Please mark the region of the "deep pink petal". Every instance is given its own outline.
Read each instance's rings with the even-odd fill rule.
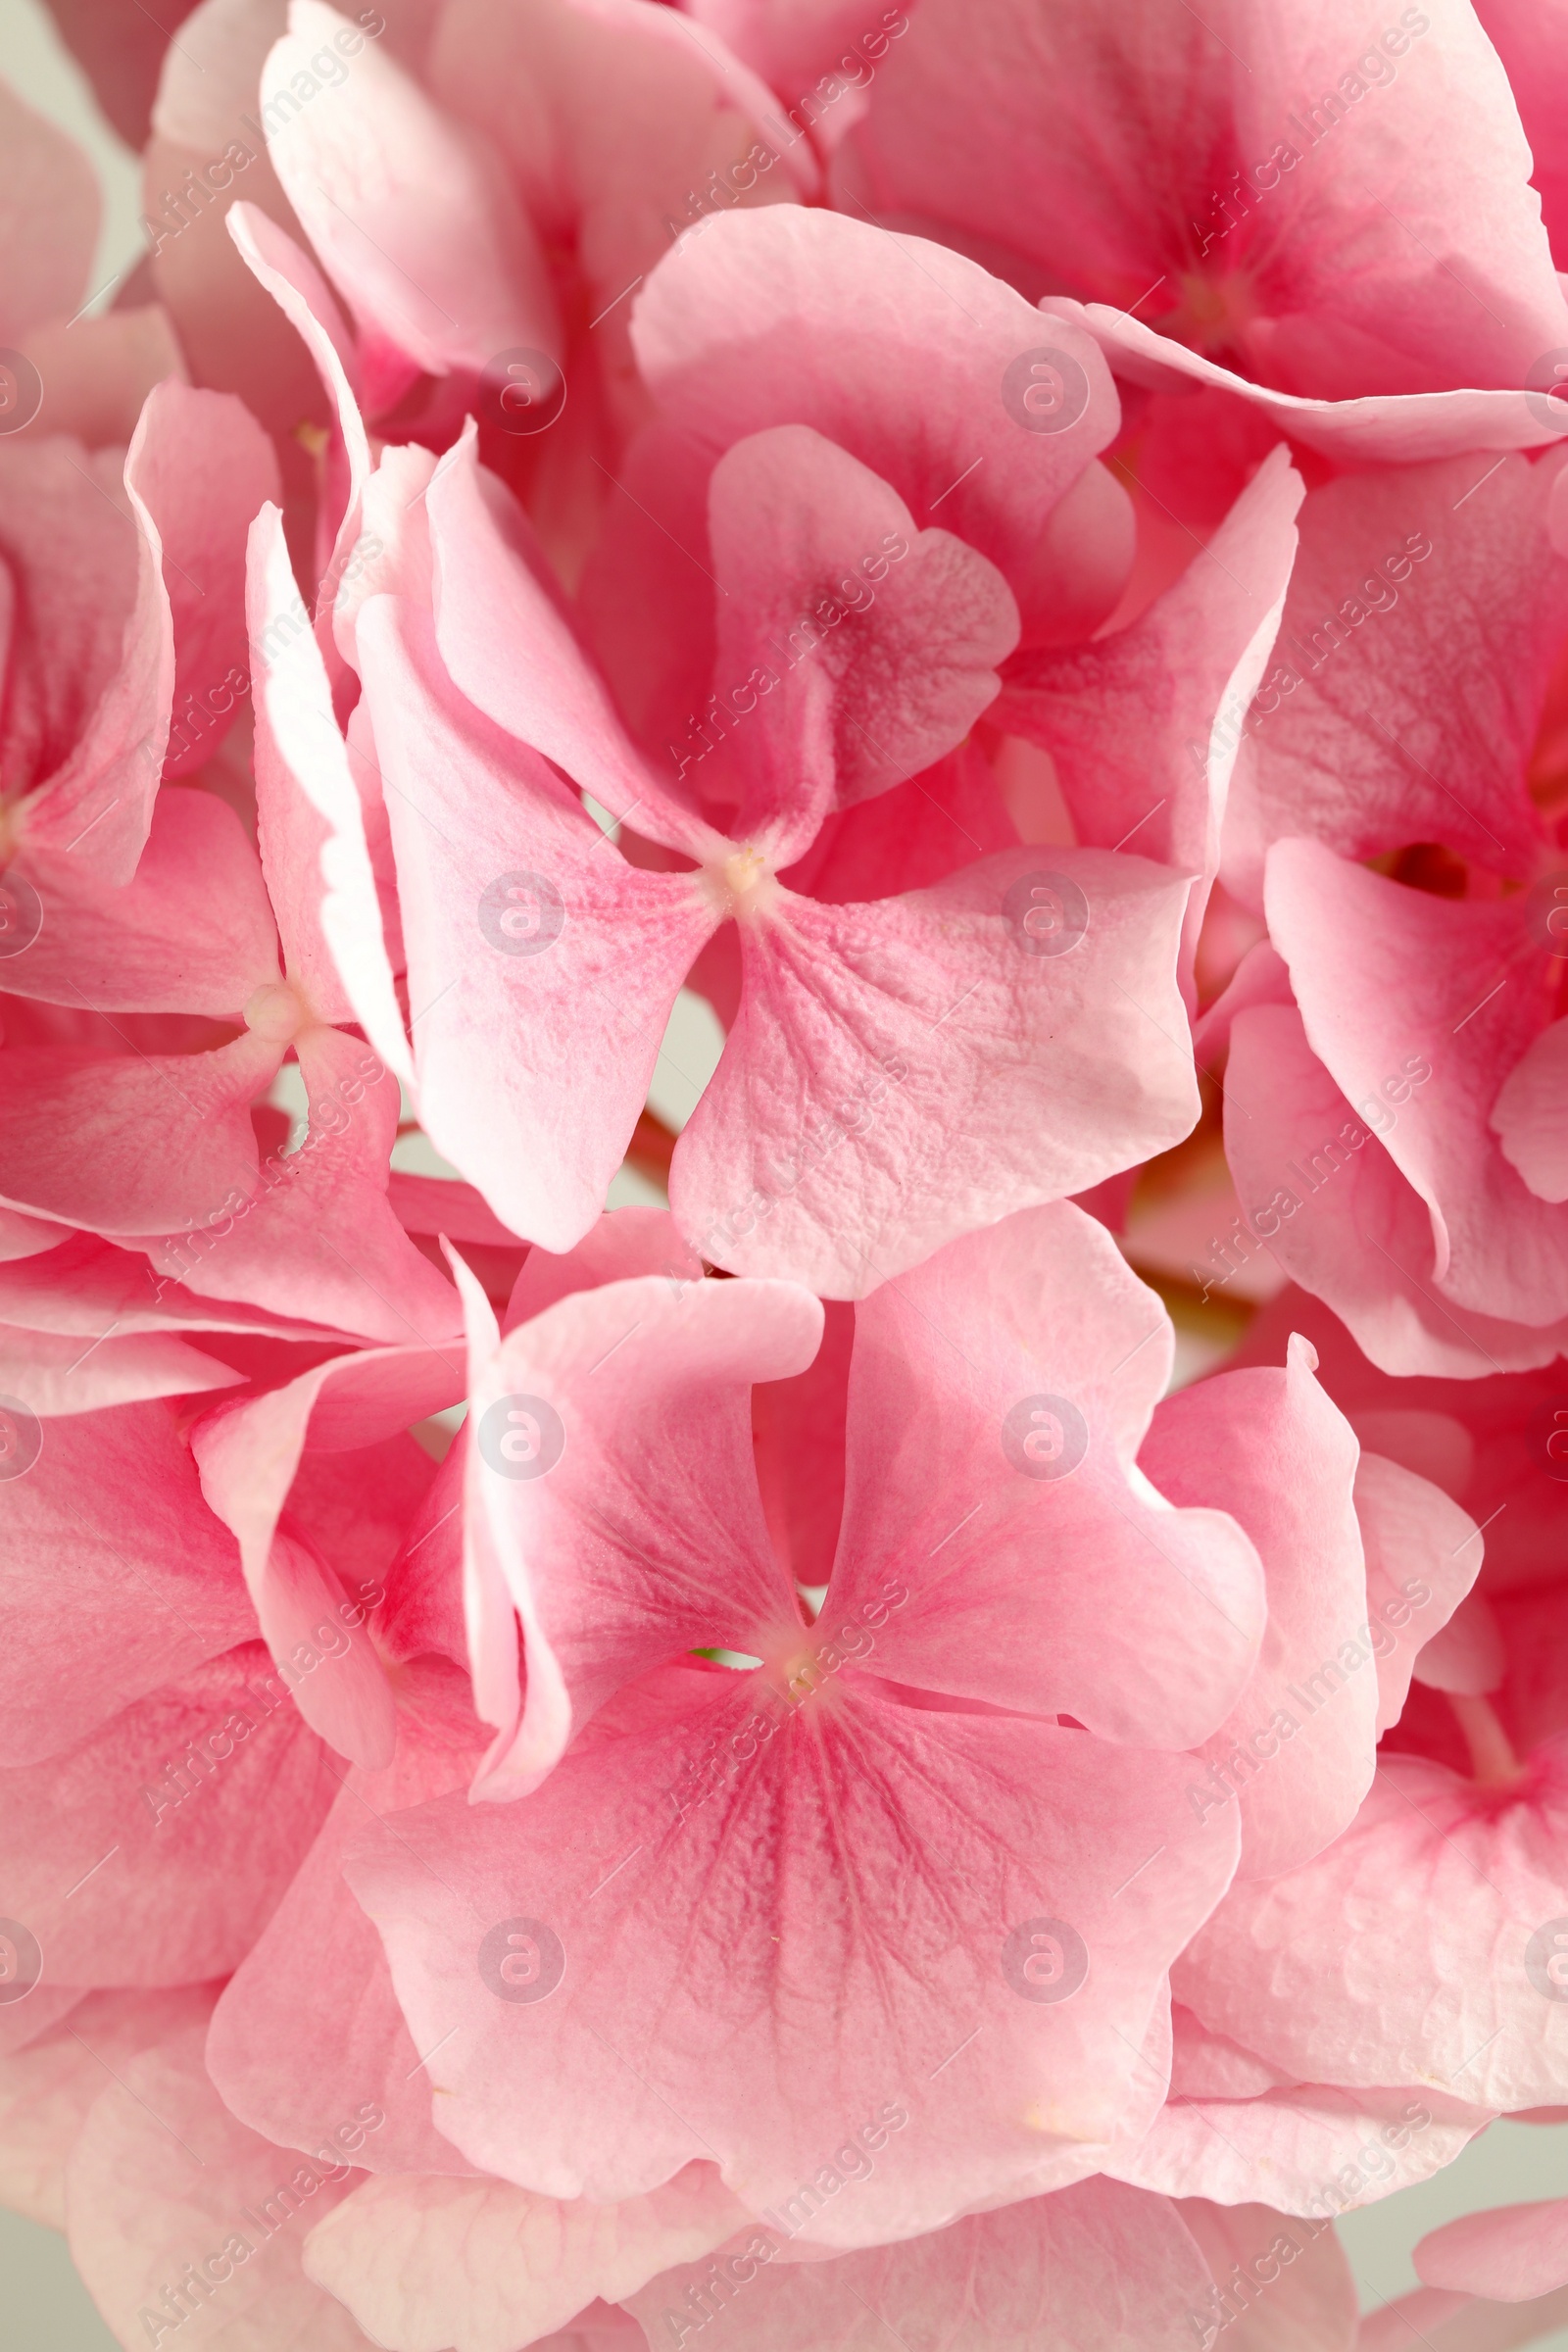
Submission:
[[[827,697],[831,713],[833,806],[844,808],[873,797],[955,749],[999,691],[997,667],[1017,642],[1017,609],[1004,580],[987,560],[943,529],[919,531],[904,500],[865,466],[807,426],[785,424],[736,442],[714,466],[709,489],[710,545],[719,593],[713,686],[734,726],[716,775],[701,779],[708,797],[738,797],[745,829],[788,808],[805,792],[800,770],[811,732],[804,705],[809,692]]]
[[[193,1464],[169,1408],[155,1402],[51,1420],[31,1471],[0,1484],[6,1620],[0,1755],[7,1764],[29,1764],[76,1744],[124,1707],[254,1636],[255,1622],[231,1537],[204,1503]],[[71,1575],[58,1574],[61,1557],[70,1557]]]
[[[1171,1363],[1172,1334],[1158,1300],[1126,1267],[1104,1228],[1071,1204],[1058,1202],[950,1246],[913,1273],[882,1286],[858,1306],[850,1393],[844,1529],[820,1630],[830,1643],[873,1672],[934,1690],[1040,1714],[1067,1713],[1105,1739],[1179,1749],[1204,1738],[1235,1702],[1250,1672],[1263,1626],[1263,1576],[1252,1544],[1220,1509],[1170,1509],[1133,1466]]]
[[[257,1184],[258,1153],[248,1106],[270,1082],[281,1059],[280,1048],[247,1031],[229,1045],[206,1054],[72,1056],[34,1046],[0,1054],[0,1191],[10,1203],[97,1231],[137,1236],[207,1227],[234,1211]]]
[[[1441,842],[1492,870],[1526,874],[1544,835],[1523,783],[1549,673],[1568,624],[1568,563],[1556,552],[1548,525],[1560,463],[1463,457],[1433,465],[1359,472],[1311,492],[1300,515],[1301,544],[1265,689],[1248,719],[1247,748],[1227,835],[1226,876],[1253,905],[1260,902],[1263,858],[1273,839],[1305,834],[1355,859],[1420,841]]]
[[[0,1773],[7,1901],[42,1948],[45,1981],[83,1985],[171,1985],[220,1976],[235,1967],[262,1928],[308,1847],[332,1798],[333,1779],[319,1742],[301,1718],[261,1643],[250,1642],[188,1669],[48,1759]]]
[[[336,1358],[271,1392],[207,1416],[193,1433],[192,1446],[208,1504],[238,1539],[242,1565],[262,1630],[281,1668],[293,1662],[292,1686],[302,1711],[342,1753],[375,1768],[391,1760],[394,1700],[364,1623],[365,1611],[345,1600],[342,1583],[312,1538],[309,1516],[288,1517],[289,1498],[307,1446],[330,1453],[371,1446],[452,1401],[463,1386],[461,1352],[409,1347],[368,1350]],[[309,1653],[308,1665],[295,1654],[302,1642]]]
[[[804,1372],[820,1344],[820,1304],[789,1283],[673,1282],[656,1275],[580,1292],[513,1329],[494,1353],[476,1362],[468,1387],[475,1433],[465,1479],[471,1580],[499,1571],[523,1631],[528,1683],[520,1721],[501,1721],[480,1792],[495,1799],[524,1793],[556,1764],[573,1735],[618,1688],[663,1660],[706,1645],[745,1650],[801,1638],[801,1614],[770,1548],[752,1454],[751,1385]]]
[[[234,1020],[258,988],[277,978],[277,935],[256,858],[242,823],[228,806],[208,792],[167,786],[154,801],[149,836],[133,877],[117,886],[67,854],[26,857],[17,869],[36,893],[40,927],[32,945],[5,958],[6,991],[71,1006],[86,1003],[103,1011],[198,1012]]]
[[[1118,2119],[1149,2110],[1140,2046],[1163,2007],[1163,1968],[1227,1878],[1231,1860],[1184,1815],[1179,1763],[1016,1718],[910,1708],[861,1675],[837,1677],[823,1696],[780,1721],[760,1679],[696,1666],[665,1670],[604,1712],[535,1795],[516,1805],[472,1807],[451,1797],[396,1820],[401,1842],[346,1865],[351,1885],[382,1931],[401,2003],[421,2047],[452,2035],[432,2065],[437,2124],[475,2163],[543,2194],[639,2195],[701,2154],[718,2158],[727,2182],[756,2212],[793,2197],[837,2147],[878,2128],[908,2134],[851,2197],[817,2188],[808,2207],[813,2240],[850,2246],[931,2229],[976,2202],[1080,2177]],[[1086,1973],[1067,1999],[1019,1998],[1020,1936],[1047,1917],[1083,1942]],[[493,1985],[546,1984],[547,1998],[497,1998]]]
[[[1203,877],[1188,908],[1186,975],[1219,856],[1220,833],[1246,711],[1268,664],[1297,547],[1296,517],[1303,487],[1281,447],[1266,460],[1209,544],[1139,620],[1120,632],[1070,651],[1027,654],[1012,664],[996,721],[1048,749],[1079,841],[1114,850],[1131,839],[1138,854]]]
[[[1568,1336],[1568,1322],[1537,1328],[1458,1306],[1436,1289],[1432,1222],[1426,1203],[1400,1173],[1367,1121],[1386,1126],[1387,1104],[1369,1093],[1353,1106],[1308,1045],[1298,1012],[1283,1004],[1261,1004],[1243,1011],[1235,1023],[1227,1073],[1226,1149],[1247,1223],[1288,1274],[1331,1304],[1374,1362],[1390,1372],[1460,1376],[1531,1367],[1554,1361]],[[1378,1076],[1406,1084],[1397,1059]]]

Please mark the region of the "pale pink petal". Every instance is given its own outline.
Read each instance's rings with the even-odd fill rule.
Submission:
[[[312,259],[266,211],[253,204],[237,202],[226,215],[227,233],[257,281],[273,299],[304,341],[332,406],[341,454],[344,507],[333,554],[334,569],[346,561],[359,532],[361,506],[371,468],[370,447],[357,398],[359,370],[357,348],[331,292]]]
[[[399,1107],[395,1078],[364,1042],[334,1029],[312,1027],[301,1032],[295,1045],[309,1111],[308,1131],[293,1151],[265,1159],[259,1181],[217,1229],[172,1234],[146,1247],[153,1262],[165,1275],[252,1302],[284,1317],[300,1317],[390,1344],[438,1347],[458,1333],[459,1308],[449,1283],[408,1238],[385,1198]]]
[[[417,1175],[393,1168],[388,1179],[388,1199],[406,1232],[432,1237],[444,1236],[458,1243],[517,1250],[523,1247],[483,1202],[482,1198],[472,1187],[451,1178]]]
[[[627,342],[627,298],[684,224],[725,207],[785,201],[817,193],[821,178],[811,144],[780,120],[770,93],[711,32],[696,33],[677,11],[636,0],[521,0],[499,19],[484,0],[454,0],[440,12],[427,67],[432,90],[455,113],[481,125],[504,156],[546,245],[572,248],[585,283],[583,313],[610,388],[612,414],[638,416],[644,404]]]
[[[1538,391],[1499,389],[1439,389],[1322,398],[1267,389],[1102,304],[1049,297],[1043,307],[1065,326],[1076,326],[1095,337],[1114,368],[1134,382],[1183,393],[1198,385],[1244,398],[1279,432],[1348,466],[1402,465],[1454,457],[1462,453],[1534,449],[1561,437],[1558,404]],[[1546,324],[1544,350],[1554,350],[1562,321]],[[1538,354],[1534,347],[1514,363],[1522,379]],[[1469,372],[1465,358],[1458,360],[1453,372]]]
[[[266,509],[257,518],[251,537],[252,658],[257,726],[258,798],[264,857],[291,973],[301,979],[320,1017],[357,1019],[385,1062],[405,1081],[412,1081],[413,1066],[395,991],[366,826],[366,783],[336,722],[326,670],[298,595],[276,509]]]
[[[1294,2087],[1292,2076],[1211,2029],[1182,2004],[1173,2002],[1170,2064],[1170,2093],[1172,2098],[1242,2100],[1254,2098],[1265,2090]]]
[[[559,1255],[539,1247],[530,1251],[507,1304],[503,1327],[509,1332],[572,1293],[659,1272],[676,1284],[698,1280],[702,1265],[691,1255],[667,1210],[628,1208],[605,1213],[572,1250]]]
[[[1528,2305],[1508,2305],[1431,2288],[1420,2288],[1379,2309],[1364,2320],[1356,2342],[1357,2352],[1509,2352],[1540,2341],[1568,2324],[1568,2288],[1558,2290]]]
[[[933,889],[868,905],[830,906],[762,885],[759,912],[743,921],[744,997],[717,1071],[680,1137],[671,1171],[671,1205],[695,1248],[732,1272],[788,1274],[828,1297],[858,1297],[975,1225],[1084,1188],[1180,1139],[1197,1118],[1196,1087],[1174,969],[1188,880],[1130,855],[1022,848],[976,862]]]
[[[150,536],[132,519],[119,451],[89,452],[62,437],[42,441],[11,440],[0,451],[0,545],[7,568],[0,581],[9,643],[3,726],[7,797],[26,795],[11,819],[22,841],[37,848],[72,851],[112,882],[128,881],[145,836],[164,754],[175,663],[168,600]]]
[[[1414,1679],[1425,1687],[1464,1696],[1481,1696],[1498,1689],[1507,1677],[1508,1645],[1498,1614],[1482,1591],[1471,1591],[1450,1620],[1422,1645],[1414,1665]],[[1473,1553],[1480,1545],[1472,1542],[1469,1550]]]
[[[947,2352],[993,2346],[996,2352],[1101,2352],[1109,2344],[1139,2346],[1139,2352],[1186,2352],[1194,2341],[1189,2311],[1206,2300],[1210,2272],[1176,2207],[1102,2179],[965,2218],[942,2231],[826,2261],[792,2260],[777,2222],[737,2237],[733,2250],[719,2261],[672,2270],[627,2299],[653,2345],[677,2345],[703,2326],[702,2341],[731,2352],[869,2352],[892,2339]]]
[[[706,470],[733,441],[781,423],[808,424],[865,465],[903,498],[920,528],[935,524],[976,548],[1002,571],[1021,610],[1025,643],[1068,642],[1090,633],[1114,606],[1132,564],[1131,509],[1124,488],[1093,461],[1117,430],[1117,403],[1092,337],[1039,314],[1010,288],[956,253],[837,214],[777,206],[716,218],[664,261],[636,298],[632,333],[640,368],[667,421],[650,434],[650,466],[631,456],[625,482],[659,527],[650,529],[625,497],[608,508],[606,538],[585,582],[585,599],[617,676],[627,628],[646,627],[654,655],[686,666],[671,619],[640,609],[650,590],[686,599],[705,564]],[[1023,401],[1036,361],[1049,368],[1062,404],[1059,429],[1039,429]],[[673,438],[687,455],[672,467],[661,441]],[[656,739],[667,730],[649,711],[638,719]],[[617,611],[617,573],[633,594]]]
[[[1186,2197],[1175,2208],[1202,2249],[1217,2286],[1206,2309],[1188,2320],[1198,2341],[1219,2341],[1221,2328],[1229,2338],[1225,2352],[1350,2352],[1357,2342],[1356,2290],[1345,2251],[1328,2221],[1290,2221],[1261,2203],[1229,2204]]]
[[[352,1765],[302,1865],[218,2001],[207,2042],[207,2066],[225,2104],[238,2119],[281,2144],[318,2148],[331,2139],[361,2101],[373,2095],[384,2118],[371,2135],[350,2132],[340,2144],[368,2170],[392,2174],[463,2173],[467,2166],[430,2122],[430,2078],[396,2003],[379,1939],[344,1883],[340,1867],[344,1852],[363,1845],[372,1819],[466,1785],[482,1744],[460,1674],[428,1658],[401,1674],[396,1755],[379,1771]]]
[[[650,771],[624,731],[608,692],[578,642],[573,621],[521,521],[487,493],[471,430],[432,480],[427,505],[433,561],[436,637],[451,683],[497,725],[551,760],[618,820],[635,815],[638,834],[690,856],[702,857],[717,846],[717,836]]]
[[[24,1400],[33,1414],[40,1417],[80,1414],[108,1406],[158,1397],[194,1395],[234,1385],[242,1376],[170,1334],[101,1335],[85,1343],[74,1335],[49,1333],[0,1323],[0,1391]]]
[[[813,1363],[802,1374],[754,1388],[752,1405],[759,1483],[774,1547],[799,1586],[826,1586],[838,1544],[844,1502],[847,1395],[856,1326],[856,1310],[843,1301],[825,1303],[823,1340]],[[809,1474],[802,1477],[801,1464],[809,1463]]]
[[[1248,2099],[1194,2094],[1171,2097],[1143,2140],[1108,2161],[1111,2176],[1163,2194],[1207,2197],[1227,2208],[1256,2200],[1320,2226],[1432,2177],[1448,2165],[1493,2118],[1489,2112],[1424,2086],[1348,2090],[1311,2083],[1266,2089]]]
[[[205,2021],[212,1996],[204,1987],[179,1987],[151,1993],[109,1989],[78,1998],[67,2016],[24,2049],[0,2061],[0,2196],[6,2206],[57,2230],[66,2229],[65,2169],[88,2112],[122,2062],[191,2024]]]
[[[1568,2286],[1568,2202],[1554,2201],[1511,2206],[1468,2214],[1425,2236],[1414,2251],[1418,2274],[1428,2284],[1518,2304]]]
[[[852,808],[828,815],[808,850],[781,875],[790,889],[837,905],[894,896],[935,885],[970,859],[1015,846],[1020,836],[1000,792],[996,770],[977,741],[971,740],[931,768]]]
[[[504,2182],[432,2177],[368,2180],[312,2231],[305,2252],[306,2275],[343,2301],[375,2342],[405,2352],[449,2345],[453,2352],[515,2352],[568,2322],[594,2297],[622,2301],[674,2264],[695,2261],[728,2240],[749,2217],[710,2164],[694,2164],[647,2196],[608,2205],[543,2199]]]
[[[1361,1534],[1352,1497],[1358,1450],[1351,1427],[1314,1379],[1315,1355],[1308,1343],[1293,1337],[1283,1371],[1233,1371],[1190,1387],[1160,1405],[1139,1459],[1161,1492],[1178,1503],[1204,1502],[1228,1510],[1257,1544],[1266,1583],[1267,1620],[1257,1663],[1233,1711],[1197,1754],[1188,1796],[1201,1819],[1236,1804],[1243,1823],[1243,1875],[1267,1878],[1308,1859],[1350,1823],[1373,1779],[1379,1694]]]
[[[1547,938],[1533,933],[1519,901],[1451,903],[1351,864],[1313,841],[1280,841],[1270,853],[1265,893],[1271,934],[1286,959],[1309,1043],[1430,1211],[1434,1277],[1446,1302],[1478,1314],[1509,1317],[1537,1330],[1568,1316],[1568,1220],[1530,1191],[1500,1152],[1487,1125],[1499,1083],[1544,1026]]]
[[[1500,1151],[1537,1198],[1558,1205],[1568,1198],[1568,1022],[1560,1017],[1541,1032],[1507,1075],[1492,1108],[1488,1123],[1497,1136]]]
[[[1408,1755],[1387,1756],[1356,1822],[1317,1860],[1275,1881],[1238,1883],[1174,1970],[1176,1992],[1205,2023],[1307,2080],[1358,2086],[1419,2082],[1498,2112],[1548,2102],[1560,2087],[1568,2026],[1563,2004],[1544,1997],[1544,1927],[1563,1914],[1564,1759],[1560,1740],[1538,1750],[1529,1782],[1512,1790],[1482,1789],[1442,1766]]]
[[[1225,848],[1228,885],[1259,905],[1263,857],[1274,838],[1304,833],[1356,859],[1420,841],[1441,842],[1493,870],[1527,874],[1544,835],[1523,782],[1550,668],[1568,624],[1568,564],[1555,550],[1547,522],[1561,464],[1463,457],[1434,465],[1361,472],[1312,491],[1300,514],[1301,544],[1266,686],[1248,719],[1248,746]]]
[[[1235,1023],[1227,1071],[1226,1150],[1248,1223],[1291,1278],[1328,1301],[1374,1362],[1390,1373],[1458,1376],[1534,1367],[1553,1361],[1568,1341],[1568,1321],[1532,1329],[1498,1315],[1462,1308],[1435,1289],[1432,1221],[1426,1204],[1394,1164],[1375,1129],[1387,1126],[1388,1105],[1378,1089],[1352,1104],[1309,1048],[1299,1014],[1287,1005],[1261,1004],[1242,1011]],[[1401,1054],[1378,1076],[1402,1085]]]
[[[1471,1518],[1432,1481],[1376,1452],[1363,1450],[1356,1470],[1355,1506],[1365,1545],[1367,1624],[1375,1658],[1379,1694],[1377,1729],[1380,1735],[1398,1720],[1420,1655],[1454,1633],[1453,1612],[1463,1615],[1470,1605],[1466,1598],[1482,1565],[1484,1539]]]
[[[107,882],[127,882],[146,838],[160,772],[182,773],[205,760],[220,738],[245,683],[242,596],[244,536],[257,505],[276,492],[276,467],[269,442],[238,401],[171,380],[149,394],[124,460],[122,511],[134,516],[137,556],[135,598],[124,614],[119,656],[65,757],[39,787],[26,812],[26,840],[39,850],[74,851]],[[62,464],[81,474],[66,444],[57,444]],[[121,502],[101,488],[94,494],[116,508]]]
[[[597,1218],[643,1103],[672,1001],[698,950],[719,920],[719,904],[698,879],[632,868],[542,760],[463,703],[443,674],[426,620],[401,599],[374,598],[357,623],[398,860],[420,1116],[426,1133],[511,1229],[559,1251],[571,1248]]]
[[[553,353],[560,333],[549,279],[532,227],[484,143],[442,114],[397,62],[371,41],[344,59],[332,43],[357,28],[320,0],[292,0],[288,34],[269,53],[264,88],[285,88],[294,105],[268,140],[270,160],[312,242],[359,324],[368,405],[374,412],[393,405],[416,372],[481,371],[496,355],[516,347],[539,346]],[[329,58],[335,71],[312,72],[313,53]],[[301,104],[300,79],[316,104]]]
[[[866,122],[853,136],[862,191],[880,211],[915,215],[1010,249],[1035,285],[1091,296],[1091,319],[1198,372],[1188,342],[1230,355],[1245,373],[1298,395],[1436,393],[1448,384],[1521,385],[1534,359],[1562,341],[1563,308],[1530,177],[1531,160],[1502,69],[1469,8],[1442,0],[1382,31],[1351,0],[1320,0],[1283,20],[1262,0],[1227,7],[1221,33],[1205,19],[1119,0],[1092,13],[1044,14],[1024,0],[1006,0],[988,17],[985,44],[973,44],[960,0],[924,1],[873,84]],[[1443,131],[1461,119],[1475,201],[1457,191]],[[1472,424],[1448,447],[1482,446]]]
[[[157,386],[149,396],[125,460],[125,488],[161,571],[172,619],[175,662],[166,776],[185,775],[208,760],[245,692],[248,673],[244,604],[246,538],[262,504],[279,496],[278,468],[270,442],[242,403],[231,395],[191,389],[175,379]]]
[[[318,1325],[271,1316],[265,1311],[207,1297],[168,1277],[154,1276],[135,1242],[122,1247],[80,1232],[62,1239],[62,1227],[47,1228],[54,1246],[44,1251],[0,1264],[0,1319],[39,1332],[110,1342],[104,1335],[175,1332],[267,1334],[282,1339],[319,1341],[325,1336]]]
[[[347,2193],[359,2175],[330,2148],[315,2160],[258,2137],[226,2112],[205,2074],[201,2027],[192,2026],[127,2061],[91,2109],[67,2170],[67,2205],[73,2255],[96,2302],[123,2345],[174,2342],[228,2352],[362,2352],[367,2340],[341,2305],[305,2279],[302,2249],[310,2225]],[[344,2120],[368,2127],[379,2110],[366,2100]]]
[[[1568,2289],[1520,2307],[1422,2286],[1384,2305],[1364,2319],[1356,2340],[1357,2352],[1414,2352],[1418,2344],[1436,2352],[1511,2352],[1553,2335],[1568,2318]]]
[[[865,9],[855,0],[689,0],[688,14],[717,33],[793,107],[801,110],[794,122],[806,121],[830,141],[840,134],[836,116],[849,110],[835,97],[830,110],[801,102],[828,98],[828,89],[817,86],[841,78],[852,86],[868,82],[889,47],[891,35],[881,27],[889,18],[903,12],[885,11],[881,23],[867,25]]]

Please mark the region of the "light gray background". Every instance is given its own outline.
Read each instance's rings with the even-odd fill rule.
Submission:
[[[1568,2192],[1568,2126],[1541,2128],[1501,2123],[1472,2144],[1438,2178],[1350,2216],[1341,2230],[1367,2309],[1417,2284],[1409,2251],[1420,2236],[1465,2210]],[[81,74],[60,43],[40,0],[0,0],[0,73],[29,103],[77,136],[98,162],[107,203],[93,284],[106,289],[133,267],[141,252],[136,160],[105,122]],[[74,2272],[64,2240],[52,2231],[0,2209],[0,2352],[114,2352],[114,2340]],[[681,1126],[715,1059],[715,1025],[704,1005],[689,998],[674,1015],[654,1092],[655,1108],[673,1126]],[[622,1177],[611,1199],[656,1198],[652,1188]],[[1544,2340],[1542,2352],[1568,2352],[1568,2329]]]

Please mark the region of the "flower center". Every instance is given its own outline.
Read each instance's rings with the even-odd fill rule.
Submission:
[[[708,878],[727,916],[740,920],[755,917],[764,912],[775,892],[775,879],[766,852],[754,843],[735,850],[720,864],[708,868]]]
[[[284,981],[265,984],[255,992],[245,1006],[243,1016],[246,1027],[266,1042],[286,1047],[315,1018],[293,987]]]
[[[1197,270],[1183,273],[1179,281],[1180,300],[1177,309],[1158,321],[1162,330],[1206,356],[1223,351],[1245,351],[1250,331],[1261,312],[1252,281],[1245,270]]]

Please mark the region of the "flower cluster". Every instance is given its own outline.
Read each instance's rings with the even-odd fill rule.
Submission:
[[[1337,2218],[1436,2174],[1498,2119],[1568,2115],[1568,40],[1540,0],[392,0],[357,13],[316,0],[58,0],[113,121],[144,150],[144,265],[93,307],[94,176],[68,139],[2,90],[16,225],[0,273],[0,2195],[58,2227],[125,2352],[638,2352],[1497,2351],[1568,2322],[1568,2207],[1477,2212],[1423,2240],[1413,2295],[1359,2313]]]

